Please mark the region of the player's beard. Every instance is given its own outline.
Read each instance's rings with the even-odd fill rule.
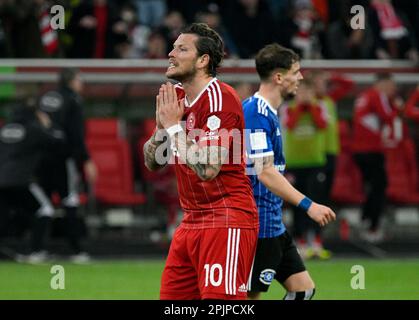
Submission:
[[[170,79],[172,79],[179,82],[183,84],[188,82],[192,82],[196,75],[196,69],[194,65],[192,65],[192,67],[188,70],[182,73],[176,73],[170,76],[167,77]]]
[[[296,94],[296,91],[295,90],[290,92],[291,91],[286,90],[282,90],[284,91],[281,91],[281,95],[284,101],[285,100],[290,100],[294,98],[295,98]]]

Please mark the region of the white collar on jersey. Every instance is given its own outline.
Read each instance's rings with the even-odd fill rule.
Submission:
[[[260,92],[256,92],[254,95],[254,97],[259,99],[263,101],[268,107],[275,115],[278,115],[278,110],[272,107],[268,101],[262,96],[258,93]]]
[[[198,100],[202,95],[214,81],[218,80],[216,79],[218,78],[214,77],[209,82],[202,90],[197,96],[192,103],[189,103],[188,99],[185,93],[185,107],[189,107],[189,108],[193,106]]]

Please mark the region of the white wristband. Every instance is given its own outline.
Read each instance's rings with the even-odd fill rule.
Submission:
[[[175,134],[180,132],[183,131],[183,130],[180,124],[175,124],[177,125],[174,125],[166,129],[166,130],[169,135],[171,139]]]

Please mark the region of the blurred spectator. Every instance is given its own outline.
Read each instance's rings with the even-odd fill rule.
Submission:
[[[241,82],[234,85],[233,86],[237,93],[240,99],[240,101],[242,101],[251,96],[252,96],[253,92],[252,86],[250,83],[246,82]]]
[[[146,57],[148,49],[148,44],[149,38],[151,31],[149,27],[143,24],[138,20],[137,13],[134,7],[130,4],[126,4],[122,6],[120,13],[120,18],[125,25],[124,37],[126,38],[117,45],[116,50],[118,57],[123,58],[142,58]]]
[[[215,3],[211,3],[206,7],[197,13],[196,18],[196,22],[200,22],[205,23],[211,28],[220,34],[225,44],[225,48],[226,58],[239,58],[238,50],[232,39],[230,35],[222,23],[218,5]]]
[[[378,242],[382,240],[383,234],[380,228],[380,219],[383,213],[385,202],[385,193],[387,185],[383,139],[383,129],[385,125],[392,126],[392,122],[395,116],[400,112],[396,106],[395,100],[396,86],[390,74],[386,73],[378,74],[376,83],[372,87],[361,93],[355,103],[355,111],[353,119],[353,142],[352,149],[354,153],[354,158],[361,171],[363,177],[365,190],[367,198],[362,209],[362,214],[363,226],[366,230],[361,236],[366,240],[372,242]]]
[[[255,55],[261,47],[274,41],[277,39],[276,35],[277,29],[272,15],[264,0],[236,0],[227,3],[224,11],[222,11],[224,23],[230,33],[233,40],[236,45],[240,58],[249,58]]]
[[[340,151],[340,144],[338,128],[338,122],[337,103],[354,88],[354,83],[352,80],[338,74],[333,74],[322,71],[314,71],[304,76],[311,78],[312,80],[316,97],[319,103],[324,107],[327,114],[327,126],[325,130],[326,165],[325,168],[326,181],[325,183],[326,203],[330,203],[330,193],[334,179],[336,163],[336,159]]]
[[[166,47],[167,51],[166,54],[168,54],[172,49],[173,44],[179,35],[181,31],[185,25],[185,21],[183,16],[180,12],[176,11],[170,11],[164,19],[163,25],[156,31],[162,35],[163,35],[166,41]]]
[[[419,62],[418,47],[415,32],[411,25],[407,19],[405,14],[399,10],[395,9],[390,0],[372,0],[369,15],[369,22],[374,34],[374,47],[376,57],[380,59],[410,59],[416,62]]]
[[[117,53],[115,49],[117,45],[126,41],[126,36],[127,26],[118,16],[116,9],[110,1],[106,0],[93,0],[91,1],[83,2],[79,7],[75,8],[71,17],[68,28],[68,32],[72,36],[73,42],[69,52],[69,58],[113,58],[117,57]]]
[[[169,165],[157,171],[150,171],[145,167],[143,149],[145,143],[154,132],[156,128],[156,123],[154,119],[145,119],[141,126],[142,130],[142,134],[138,141],[137,148],[139,152],[140,166],[143,180],[144,180],[148,194],[160,204],[164,205],[167,213],[166,220],[166,234],[168,239],[171,240],[175,229],[179,223],[179,215],[181,215],[179,199],[176,179],[175,166]]]
[[[267,3],[275,21],[279,22],[283,19],[284,19],[286,13],[288,9],[287,8],[290,4],[290,0],[267,0]]]
[[[295,99],[286,105],[282,112],[282,120],[284,131],[283,135],[284,139],[284,154],[287,161],[288,177],[295,187],[308,197],[317,202],[321,203],[325,202],[325,186],[326,180],[324,170],[326,163],[325,145],[326,141],[325,130],[328,124],[326,112],[319,103],[316,98],[312,80],[305,77],[301,82]],[[308,217],[304,211],[296,207],[293,208],[294,234],[302,257],[309,258],[316,256],[322,259],[326,259],[330,258],[331,252],[323,248],[323,243],[321,233],[321,229],[319,225]]]
[[[168,50],[167,43],[166,39],[162,33],[157,30],[153,32],[149,35],[148,42],[148,51],[145,57],[145,58],[152,59],[166,59]]]
[[[166,0],[133,0],[133,2],[137,8],[137,15],[142,24],[151,28],[154,28],[159,26],[163,20],[166,14],[167,10]]]
[[[324,25],[320,19],[310,0],[298,0],[294,2],[290,12],[290,17],[284,21],[283,25],[280,27],[281,31],[280,41],[293,49],[304,59],[318,59],[322,57],[321,51],[322,49],[320,43],[320,32],[324,30]]]
[[[187,24],[195,22],[197,12],[201,11],[204,8],[210,3],[218,0],[198,0],[200,1],[192,0],[181,0],[183,1],[175,0],[167,0],[168,10],[171,11],[176,11],[181,12]],[[218,3],[219,4],[223,2],[223,0],[219,0]]]
[[[34,223],[33,228],[42,232],[32,232],[31,250],[37,253],[38,257],[43,254],[45,238],[39,234],[44,235],[48,227],[50,218],[55,210],[41,187],[35,181],[35,172],[43,155],[50,149],[59,148],[65,137],[63,132],[54,127],[48,115],[35,109],[35,99],[31,98],[27,101],[33,101],[15,109],[10,120],[0,130],[0,236],[7,235],[9,230],[16,226],[8,224],[11,211],[20,214],[24,214],[25,219],[28,215]],[[30,262],[40,262],[31,258]]]
[[[60,49],[57,31],[52,29],[50,23],[51,21],[50,10],[52,3],[61,3],[57,1],[52,2],[47,0],[10,0],[0,2],[0,15],[6,36],[6,41],[10,46],[11,56],[18,58],[40,58],[55,57],[60,55]]]
[[[53,193],[58,193],[61,205],[65,211],[65,216],[66,234],[72,253],[71,259],[75,262],[85,262],[89,260],[88,254],[84,252],[80,240],[81,236],[80,223],[82,220],[78,215],[78,208],[80,204],[79,195],[79,185],[80,179],[79,168],[83,168],[88,184],[93,185],[96,179],[97,171],[95,164],[91,160],[84,141],[84,124],[81,95],[83,88],[83,83],[79,70],[69,68],[62,70],[59,76],[59,89],[45,93],[40,100],[40,109],[50,115],[52,122],[62,128],[66,135],[67,139],[63,152],[54,151],[47,153],[41,163],[38,174],[40,184],[50,197]]]
[[[346,1],[347,5],[340,6],[340,19],[330,24],[326,33],[326,53],[328,58],[335,59],[369,59],[373,57],[372,49],[373,43],[373,35],[370,28],[366,27],[365,29],[353,29],[350,24],[353,16],[350,12],[350,4]]]
[[[406,117],[413,120],[417,122],[419,122],[419,83],[408,99],[407,104],[406,102],[405,113]]]

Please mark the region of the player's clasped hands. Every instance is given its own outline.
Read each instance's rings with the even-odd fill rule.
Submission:
[[[310,207],[308,211],[308,215],[322,227],[326,225],[331,222],[336,220],[336,215],[333,211],[333,210],[326,206],[318,204],[314,202],[313,202]]]
[[[179,123],[182,118],[184,111],[184,100],[178,101],[176,90],[172,83],[168,82],[162,85],[159,90],[159,93],[156,98],[156,120],[158,128],[168,128]]]

